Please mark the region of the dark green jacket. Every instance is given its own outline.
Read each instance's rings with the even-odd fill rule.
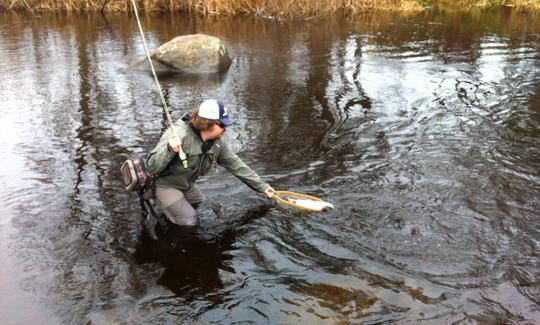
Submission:
[[[269,185],[261,181],[259,176],[252,170],[232,151],[227,143],[221,139],[215,140],[212,146],[203,153],[203,143],[197,131],[184,121],[181,120],[174,124],[177,133],[181,140],[181,146],[187,157],[188,167],[184,168],[176,153],[168,150],[168,140],[172,130],[170,128],[165,131],[157,145],[150,153],[147,160],[148,169],[155,174],[162,174],[157,178],[155,183],[157,187],[171,187],[183,191],[189,191],[199,176],[206,175],[212,169],[216,168],[218,163],[253,189],[259,192],[263,192],[267,189]]]

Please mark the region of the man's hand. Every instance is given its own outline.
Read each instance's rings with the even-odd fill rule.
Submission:
[[[271,197],[270,198],[274,196],[274,194],[275,190],[270,186],[264,191],[264,193],[267,197]]]
[[[177,153],[179,152],[180,144],[181,144],[177,137],[175,133],[173,132],[169,137],[168,147],[170,151]]]

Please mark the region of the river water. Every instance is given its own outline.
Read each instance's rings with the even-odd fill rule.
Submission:
[[[204,218],[198,233],[189,236],[163,231],[155,243],[145,233],[136,196],[123,190],[118,168],[128,155],[144,153],[153,147],[166,125],[152,76],[132,67],[145,56],[133,17],[0,14],[0,186],[0,263],[0,324],[117,324],[242,323],[266,324],[405,323],[446,324],[502,323],[531,324],[540,321],[540,18],[508,10],[464,15],[425,13],[415,16],[379,15],[289,23],[251,18],[191,18],[179,15],[142,17],[151,49],[179,35],[204,32],[224,39],[234,60],[227,74],[201,78],[162,74],[163,91],[175,119],[205,98],[224,99],[237,122],[225,135],[237,153],[274,188],[312,194],[336,205],[334,210],[309,215],[277,204],[257,194],[225,171],[202,179],[199,185],[209,199],[200,207]]]

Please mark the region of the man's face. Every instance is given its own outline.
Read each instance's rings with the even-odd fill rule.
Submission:
[[[226,130],[226,127],[219,122],[218,123],[218,124],[213,125],[211,129],[209,130],[208,131],[208,138],[211,139],[220,139],[224,134]]]

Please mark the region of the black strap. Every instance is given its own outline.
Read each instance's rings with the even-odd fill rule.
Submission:
[[[155,204],[153,199],[145,200],[143,196],[143,191],[139,191],[141,192],[138,192],[139,199],[142,211],[147,214],[149,214],[153,217],[159,222],[161,226],[166,226],[166,222],[160,217],[159,216],[155,208],[154,204]]]

